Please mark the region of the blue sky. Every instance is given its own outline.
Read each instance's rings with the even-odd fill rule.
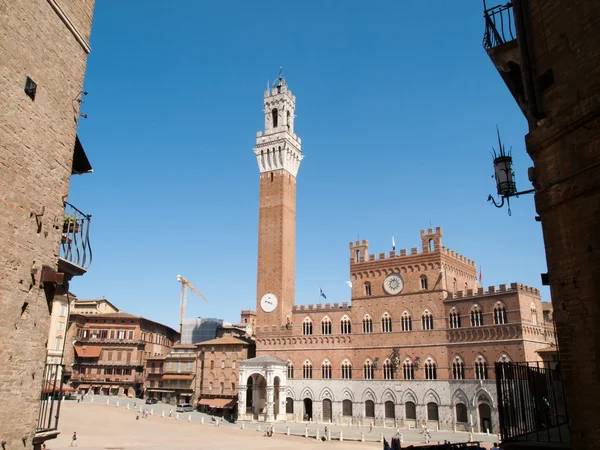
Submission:
[[[540,223],[536,222],[532,195],[512,200],[512,216],[486,202],[487,194],[495,192],[491,152],[496,145],[496,123],[507,146],[512,146],[518,189],[530,189],[526,170],[532,164],[524,149],[525,120],[482,47],[484,26],[480,2],[405,2],[389,1],[219,2],[134,0],[96,3],[85,87],[89,93],[81,109],[89,118],[80,122],[79,133],[95,173],[72,178],[70,202],[92,216],[93,263],[87,275],[73,281],[70,289],[81,298],[106,297],[121,309],[177,327],[180,289],[176,274],[183,274],[211,301],[207,304],[193,295],[188,298],[187,317],[218,317],[237,322],[240,309],[255,309],[259,171],[252,151],[256,132],[263,127],[262,98],[268,80],[276,78],[280,65],[297,100],[295,131],[302,139],[304,156],[297,179],[297,304],[318,303],[320,286],[331,302],[349,301],[349,240],[369,239],[371,254],[391,250],[391,235],[395,235],[396,249],[420,246],[419,230],[441,225],[446,246],[474,260],[483,268],[483,286],[518,281],[538,288],[546,267]],[[543,289],[543,299],[549,302],[549,290]]]

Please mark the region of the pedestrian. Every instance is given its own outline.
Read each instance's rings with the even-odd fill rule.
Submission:
[[[373,424],[371,421],[370,426],[370,431],[371,433],[373,428]]]
[[[494,446],[490,449],[493,450],[502,450],[499,446],[498,448],[498,443],[494,442],[493,445]]]
[[[172,409],[170,409],[169,412],[169,417],[173,416],[172,415]]]
[[[70,446],[73,447],[73,446],[77,446],[77,437],[76,432],[74,432],[72,438],[72,440]]]

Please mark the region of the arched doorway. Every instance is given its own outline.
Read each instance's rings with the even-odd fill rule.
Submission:
[[[323,418],[322,416],[323,421],[327,421],[331,422],[332,420],[332,401],[329,399],[324,399],[322,403]]]
[[[491,409],[489,405],[485,403],[481,403],[478,407],[479,416],[480,430],[483,434],[488,431],[491,432],[492,430]]]
[[[304,411],[303,418],[306,422],[312,420],[312,399],[306,397],[303,401],[304,407]]]
[[[252,410],[253,392],[253,381],[252,377],[250,377],[247,382],[246,401],[246,411],[243,412],[247,414],[252,414],[253,408]]]
[[[294,399],[291,397],[287,397],[286,400],[286,416],[287,420],[293,420],[294,418]]]
[[[439,420],[438,407],[437,403],[433,402],[429,402],[428,404],[427,402],[427,420],[430,422],[435,422]]]
[[[375,405],[373,401],[371,400],[366,400],[365,403],[365,417],[368,418],[374,418],[375,416]]]

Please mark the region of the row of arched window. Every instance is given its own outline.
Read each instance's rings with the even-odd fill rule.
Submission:
[[[508,323],[506,306],[502,302],[497,302],[493,309],[492,317],[494,325],[500,325]],[[470,326],[475,327],[485,325],[483,309],[478,305],[474,304],[471,309],[468,316]],[[434,330],[434,315],[427,309],[421,314],[421,325],[423,330]],[[404,311],[401,316],[399,324],[401,331],[413,331],[413,319],[408,311]],[[386,333],[392,332],[394,328],[394,321],[389,313],[385,312],[381,318],[381,332]],[[450,328],[459,328],[462,326],[461,317],[457,308],[453,307],[450,311],[448,320]],[[352,324],[350,318],[345,314],[340,321],[340,327],[339,329],[341,334],[351,334],[352,330]],[[321,321],[321,335],[329,335],[333,334],[334,330],[331,319],[325,316]],[[362,320],[362,333],[374,333],[373,319],[369,314],[365,314]],[[303,322],[302,330],[304,335],[313,335],[313,322],[310,317],[306,317]],[[531,303],[532,323],[537,326],[537,317],[535,304]]]
[[[351,379],[358,374],[357,370],[362,372],[362,377],[359,378],[370,380],[375,378],[375,370],[378,369],[377,364],[369,359],[364,362],[362,370],[353,368],[351,362],[346,359],[342,363],[339,369],[341,379]],[[488,379],[488,362],[482,355],[476,357],[472,367],[474,378],[480,380],[484,380]],[[415,380],[415,369],[419,369],[419,360],[414,361],[407,357],[401,365],[400,370],[403,379],[408,380]],[[465,365],[463,360],[460,356],[456,356],[452,363],[452,379],[457,380],[465,379]],[[437,365],[432,357],[428,357],[423,366],[426,380],[437,380]],[[302,378],[307,379],[318,378],[318,375],[315,376],[315,369],[311,361],[307,359],[302,366]],[[325,359],[321,365],[320,379],[333,379],[333,367],[329,360]],[[382,367],[383,379],[395,379],[395,368],[390,360],[386,359],[383,363]],[[287,369],[287,377],[293,379],[296,374],[292,362],[288,360]],[[504,362],[511,361],[504,353],[498,361]]]

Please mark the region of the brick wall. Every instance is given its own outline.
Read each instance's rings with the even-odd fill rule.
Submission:
[[[56,267],[64,213],[63,201],[68,195],[77,118],[72,101],[82,89],[87,54],[47,0],[21,0],[8,2],[4,0],[0,2],[0,53],[2,57],[0,68],[0,97],[4,112],[0,118],[0,140],[2,148],[0,160],[0,265],[3,269],[0,286],[0,396],[3,406],[0,410],[0,440],[7,441],[6,449],[29,447],[36,427],[49,327],[49,309],[45,293],[39,286],[41,265]],[[83,35],[89,36],[94,0],[87,0],[84,5],[72,11]],[[37,83],[37,93],[34,102],[23,92],[27,75]],[[80,4],[73,1],[63,2],[65,6]],[[84,10],[89,18],[83,21]]]

